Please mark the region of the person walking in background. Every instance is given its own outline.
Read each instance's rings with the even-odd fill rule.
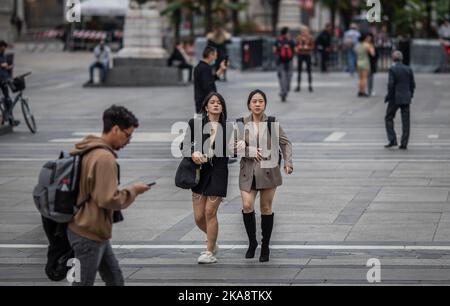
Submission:
[[[124,286],[124,279],[110,242],[115,212],[128,208],[134,201],[138,195],[142,194],[150,189],[145,183],[138,183],[122,189],[118,189],[120,172],[116,160],[117,156],[115,152],[129,144],[134,131],[139,125],[137,118],[130,111],[123,107],[113,105],[103,113],[103,132],[101,137],[93,136],[87,136],[84,140],[77,144],[71,154],[76,155],[84,154],[81,165],[80,187],[78,199],[87,199],[67,227],[67,237],[74,251],[74,257],[80,261],[80,282],[74,282],[73,286],[94,286],[97,270],[107,286]]]
[[[306,67],[308,76],[309,91],[313,93],[311,65],[312,61],[312,53],[314,49],[314,42],[313,38],[310,33],[309,27],[303,27],[300,34],[298,35],[297,40],[296,50],[298,62],[298,69],[297,88],[295,89],[296,93],[301,91],[301,81],[302,77],[303,63],[306,63]]]
[[[329,57],[331,52],[332,34],[332,28],[331,24],[327,24],[325,28],[319,35],[317,38],[315,43],[316,47],[320,54],[321,68],[321,72],[326,72],[328,71],[327,64],[328,66]]]
[[[359,88],[358,97],[368,97],[367,91],[369,72],[370,74],[370,55],[375,57],[375,50],[371,42],[371,37],[366,34],[361,37],[361,43],[356,47],[357,59],[357,65],[359,76]]]
[[[228,55],[227,44],[231,43],[232,36],[224,29],[218,24],[216,24],[213,31],[207,34],[206,39],[207,37],[207,45],[214,47],[217,51],[217,60],[214,67],[217,72],[220,68],[220,65],[222,61],[226,60],[228,66]],[[223,75],[225,82],[226,80],[226,70]]]
[[[282,102],[286,101],[290,88],[293,72],[293,61],[295,49],[295,42],[292,38],[288,28],[284,27],[281,31],[281,35],[276,41],[273,47],[273,52],[277,57],[277,75],[279,80],[280,88],[280,95]]]
[[[439,37],[442,40],[446,41],[446,43],[450,43],[450,23],[449,19],[446,19],[440,27],[438,31]]]
[[[169,58],[167,63],[169,67],[176,65],[180,70],[187,69],[189,74],[188,81],[191,82],[192,80],[192,76],[193,66],[190,62],[190,59],[184,48],[184,44],[180,42],[177,42],[174,50]]]
[[[399,108],[401,109],[402,125],[402,135],[400,149],[405,150],[407,149],[410,132],[410,105],[414,96],[416,86],[414,74],[411,68],[403,64],[403,54],[399,51],[395,51],[393,54],[393,65],[389,71],[388,92],[384,102],[388,104],[385,119],[386,130],[389,143],[384,147],[388,148],[397,146],[397,139],[394,127],[394,118]]]
[[[346,50],[347,58],[347,69],[351,76],[355,76],[354,75],[356,71],[357,61],[357,57],[356,53],[355,48],[357,45],[361,36],[361,33],[359,32],[357,24],[353,23],[352,23],[349,30],[345,32],[344,37],[344,46]]]
[[[191,157],[193,162],[198,165],[201,165],[200,178],[199,184],[192,189],[192,199],[195,222],[199,229],[205,233],[207,237],[207,250],[201,253],[197,260],[199,264],[211,264],[217,262],[216,254],[218,250],[217,241],[219,227],[217,217],[217,212],[223,198],[227,196],[228,176],[228,144],[226,132],[227,109],[224,98],[215,91],[206,96],[201,108],[202,114],[201,125],[197,126],[194,119],[189,120],[189,134],[187,131],[181,148],[184,157]],[[201,134],[203,139],[196,141],[195,136],[197,133],[194,128],[202,128]],[[224,137],[221,139],[216,137]]]
[[[0,85],[1,93],[3,94],[3,98],[6,115],[5,121],[8,121],[10,125],[14,127],[19,125],[20,121],[14,119],[13,108],[13,102],[10,96],[9,89],[9,83],[12,79],[12,73],[13,65],[9,63],[7,57],[5,53],[8,45],[3,39],[0,43]]]
[[[380,31],[376,34],[375,39],[375,45],[376,51],[378,55],[379,61],[379,65],[380,69],[388,69],[391,63],[393,47],[394,43],[391,37],[390,37],[387,25],[383,25]]]
[[[368,96],[372,96],[371,97],[375,96],[374,85],[375,87],[375,74],[377,73],[378,69],[378,61],[379,57],[377,49],[374,44],[374,35],[370,33],[370,34],[367,35],[370,37],[370,44],[374,50],[374,54],[373,54],[369,52],[370,70],[368,80]]]
[[[89,70],[90,74],[90,78],[88,84],[93,84],[93,80],[94,80],[93,76],[94,70],[95,68],[99,68],[101,72],[101,83],[105,83],[110,64],[110,61],[111,49],[106,45],[105,40],[101,40],[94,50],[95,59],[94,63],[92,63]]]
[[[194,71],[194,86],[195,108],[196,114],[200,114],[202,111],[202,105],[206,97],[212,92],[216,92],[217,88],[215,83],[219,78],[227,69],[226,61],[224,59],[220,64],[220,68],[214,73],[213,68],[217,60],[217,51],[214,47],[208,46],[203,50],[203,58],[195,68]]]
[[[237,133],[234,144],[235,152],[242,156],[239,178],[239,185],[243,206],[242,215],[249,241],[249,245],[245,258],[249,259],[254,257],[258,243],[256,239],[256,228],[255,205],[257,193],[260,193],[262,244],[259,262],[269,262],[270,250],[269,246],[274,222],[274,215],[272,206],[277,187],[282,185],[281,166],[281,156],[284,160],[284,170],[287,175],[293,174],[292,145],[281,127],[274,117],[267,116],[265,112],[267,105],[267,98],[264,92],[260,90],[255,90],[248,95],[247,107],[251,113],[249,116],[236,120],[245,125],[245,132],[241,134]],[[268,157],[263,148],[267,148],[270,152]],[[279,143],[273,143],[274,139]]]

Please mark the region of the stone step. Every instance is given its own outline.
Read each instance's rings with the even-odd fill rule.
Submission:
[[[128,66],[119,66],[111,69],[108,73],[106,84],[106,86],[122,86],[126,87],[135,86],[179,86],[184,84],[180,82],[179,72],[178,69],[169,67],[160,67],[156,66],[150,67]]]

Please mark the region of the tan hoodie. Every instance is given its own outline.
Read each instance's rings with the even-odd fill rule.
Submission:
[[[110,240],[112,235],[113,214],[114,210],[120,210],[129,207],[136,198],[136,192],[133,187],[118,190],[118,168],[116,162],[117,156],[112,148],[101,138],[94,136],[87,136],[83,141],[77,144],[71,154],[81,154],[88,150],[92,150],[83,156],[80,180],[80,190],[78,198],[78,204],[89,197],[91,199],[82,206],[69,225],[69,229],[75,233],[83,237],[100,242]]]

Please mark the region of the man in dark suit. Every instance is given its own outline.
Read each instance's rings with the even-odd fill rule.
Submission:
[[[407,149],[410,131],[410,106],[416,86],[413,72],[410,67],[403,64],[403,54],[399,51],[395,51],[393,54],[393,65],[389,70],[388,93],[385,99],[385,103],[388,103],[385,120],[387,135],[389,142],[385,147],[389,148],[397,145],[397,140],[394,128],[394,120],[396,112],[400,108],[401,110],[403,134],[402,135],[400,149],[405,150]]]
[[[317,49],[320,53],[321,61],[321,72],[327,72],[328,70],[327,66],[328,64],[329,57],[331,52],[331,48],[333,35],[332,25],[328,23],[326,26],[325,30],[322,31],[317,38],[315,44]]]

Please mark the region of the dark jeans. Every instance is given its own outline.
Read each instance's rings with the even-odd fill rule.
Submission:
[[[124,279],[117,260],[113,252],[110,241],[98,242],[80,236],[67,229],[67,235],[70,243],[74,251],[74,257],[80,261],[81,274],[79,283],[75,282],[74,281],[73,286],[93,286],[94,284],[97,271],[99,272],[102,279],[107,286],[124,286]]]
[[[90,67],[90,82],[93,82],[93,76],[94,70],[95,68],[99,68],[101,72],[101,82],[104,83],[105,83],[108,71],[108,66],[100,62],[94,62]]]
[[[13,119],[12,101],[10,96],[9,89],[7,83],[3,83],[3,81],[0,81],[2,83],[0,87],[4,98],[4,102],[5,110],[7,114],[8,117],[6,119],[10,121],[10,124]]]
[[[308,79],[309,84],[310,88],[312,85],[312,81],[311,64],[311,55],[298,55],[298,76],[297,83],[299,88],[301,85],[302,74],[303,68],[303,62],[305,62],[307,67]]]
[[[402,131],[401,146],[407,146],[408,144],[410,132],[410,105],[400,105],[392,103],[388,103],[385,120],[387,136],[390,143],[397,144],[397,139],[396,134],[394,128],[394,120],[396,113],[399,108],[401,109],[402,125]]]

